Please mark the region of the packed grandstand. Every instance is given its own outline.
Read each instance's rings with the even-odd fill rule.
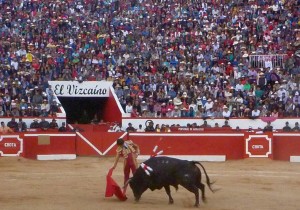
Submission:
[[[224,118],[245,117],[254,118],[267,116],[274,117],[300,117],[300,98],[299,94],[300,70],[300,27],[299,1],[295,0],[178,0],[75,0],[62,1],[55,0],[0,0],[0,23],[1,92],[1,116],[28,116],[43,117],[54,114],[58,111],[52,89],[47,82],[51,80],[66,81],[74,80],[83,81],[112,81],[115,92],[125,112],[130,113],[132,117],[177,117]]]

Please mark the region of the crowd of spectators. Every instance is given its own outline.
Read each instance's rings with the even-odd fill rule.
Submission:
[[[299,48],[300,35],[299,26],[299,0],[140,0],[0,0],[0,54],[1,66],[0,79],[1,85],[0,116],[29,116],[44,117],[57,112],[57,105],[53,97],[53,91],[48,84],[48,80],[112,81],[117,95],[125,111],[135,117],[141,116],[146,117],[250,117],[254,119],[260,116],[289,117],[299,117],[300,96],[299,83],[300,79]],[[249,55],[266,55],[285,54],[284,62],[277,66],[269,64],[260,69],[249,61]]]

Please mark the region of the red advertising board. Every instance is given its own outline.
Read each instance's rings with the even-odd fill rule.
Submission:
[[[10,135],[6,136],[1,136],[0,139],[0,156],[20,156],[20,155],[23,151],[23,139],[22,139],[17,135]]]
[[[265,157],[272,158],[272,137],[271,137],[267,135],[245,135],[245,157]]]

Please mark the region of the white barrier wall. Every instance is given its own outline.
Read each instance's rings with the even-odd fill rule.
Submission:
[[[203,119],[195,118],[152,118],[151,120],[154,122],[154,125],[158,124],[161,126],[162,124],[166,124],[170,125],[174,124],[178,124],[181,126],[185,126],[188,124],[197,123],[197,125],[202,125],[204,121]],[[250,125],[253,129],[263,128],[268,124],[260,119],[254,119],[256,120],[248,119],[240,119],[234,118],[236,119],[230,119],[228,120],[229,124],[232,128],[236,128],[238,125],[240,129],[248,129]],[[133,127],[138,128],[139,124],[141,124],[143,129],[144,127],[145,129],[145,122],[150,119],[148,118],[124,118],[123,116],[122,122],[122,126],[124,130],[128,127],[128,123],[132,123]],[[282,129],[287,121],[289,122],[290,127],[294,128],[295,122],[299,122],[300,124],[300,120],[299,118],[293,119],[278,119],[271,123],[274,129]],[[220,127],[224,125],[225,119],[206,119],[207,123],[213,127],[215,126],[215,123],[218,123]]]

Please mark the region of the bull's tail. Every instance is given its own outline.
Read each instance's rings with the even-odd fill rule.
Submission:
[[[204,172],[206,177],[206,182],[209,188],[212,192],[214,192],[216,191],[212,189],[212,184],[215,182],[210,182],[210,180],[209,176],[208,176],[206,171],[204,167],[201,163],[197,161],[193,161],[194,164],[196,164],[200,165]]]

